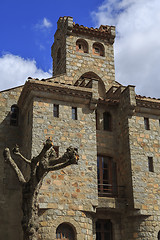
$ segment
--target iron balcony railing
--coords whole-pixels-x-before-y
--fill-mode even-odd
[[[114,186],[111,184],[98,184],[98,196],[101,197],[111,197],[124,198],[125,196],[125,188],[124,186],[120,186],[116,185]]]

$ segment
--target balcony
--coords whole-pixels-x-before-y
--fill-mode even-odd
[[[101,197],[119,198],[125,198],[125,187],[123,186],[116,186],[118,185],[113,186],[112,184],[100,184],[99,182],[98,187],[98,196]]]

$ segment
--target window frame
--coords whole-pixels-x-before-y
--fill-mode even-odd
[[[19,107],[15,104],[11,106],[10,117],[10,126],[18,126],[19,122]]]
[[[74,120],[78,120],[77,109],[77,107],[72,107],[72,119]],[[73,113],[73,111],[74,111],[74,112]]]
[[[97,171],[98,189],[98,196],[101,197],[115,197],[118,195],[117,176],[117,165],[113,158],[109,156],[99,155],[97,157]]]
[[[96,240],[106,240],[105,234],[108,233],[107,235],[109,234],[109,239],[108,236],[107,237],[108,240],[113,240],[113,225],[110,219],[97,219],[96,224]],[[108,226],[106,229],[106,225],[108,224]],[[99,224],[99,228],[98,226]]]
[[[144,117],[144,126],[145,130],[150,130],[150,126],[149,119],[150,118]]]
[[[57,227],[56,232],[56,239],[59,240],[71,240],[69,239],[73,240],[76,240],[76,234],[74,228],[69,224],[64,222],[64,223],[61,224]],[[71,233],[71,236],[67,237],[69,236],[65,236],[68,235],[67,232],[67,230],[70,235]]]
[[[103,130],[106,131],[112,131],[112,114],[111,116],[110,112],[106,111],[103,113]]]
[[[53,116],[57,118],[59,118],[59,104],[54,104],[53,107]]]
[[[148,168],[149,172],[154,172],[154,166],[153,161],[153,157],[148,157]]]

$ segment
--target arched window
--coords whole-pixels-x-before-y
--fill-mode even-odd
[[[92,51],[94,55],[100,56],[104,56],[105,55],[104,52],[104,46],[100,43],[95,43],[94,42]]]
[[[76,240],[74,229],[71,227],[72,226],[66,223],[63,223],[59,225],[56,231],[56,239],[60,240],[64,239],[62,240]]]
[[[112,222],[109,220],[98,219],[96,222],[96,240],[111,240],[113,239],[112,232]]]
[[[107,131],[112,131],[112,117],[110,113],[108,112],[104,112],[103,115],[103,129]]]
[[[58,64],[61,58],[61,48],[59,48],[57,52],[57,64]]]
[[[11,106],[10,119],[10,125],[15,126],[19,125],[18,124],[19,109],[17,105],[13,105]]]
[[[158,233],[158,240],[160,240],[160,230]]]
[[[76,51],[83,53],[88,53],[88,43],[83,39],[78,39],[76,43]]]

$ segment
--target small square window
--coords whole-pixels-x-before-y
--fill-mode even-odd
[[[154,172],[153,161],[153,157],[148,157],[148,164],[149,170],[150,172]]]
[[[77,120],[77,107],[72,107],[72,118],[73,120]]]
[[[144,126],[146,130],[149,130],[150,129],[149,122],[149,118],[144,118]]]
[[[59,105],[55,104],[54,103],[53,110],[53,116],[58,118],[59,116]]]

